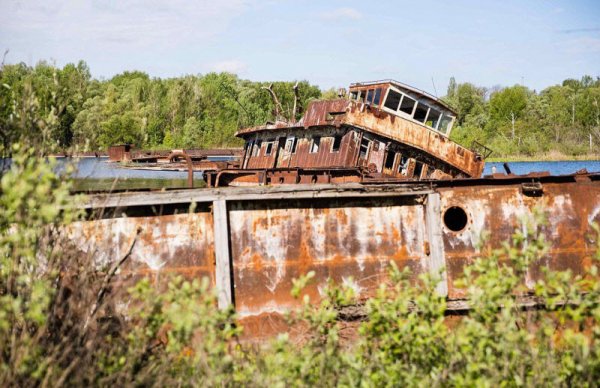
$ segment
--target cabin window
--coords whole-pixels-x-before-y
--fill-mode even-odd
[[[260,151],[262,143],[262,141],[257,139],[254,145],[252,156],[258,156],[260,155]]]
[[[285,148],[286,153],[290,153],[292,148],[293,143],[295,138],[291,137],[286,139],[284,150]]]
[[[395,160],[396,153],[392,151],[388,151],[385,162],[385,168],[390,170],[393,169]]]
[[[409,163],[409,158],[405,157],[406,156],[401,156],[399,165],[398,166],[398,173],[400,173],[402,175],[406,176],[407,174]]]
[[[417,161],[415,167],[413,175],[416,179],[419,179],[421,175],[423,168],[423,163]]]
[[[374,98],[373,103],[373,104],[378,106],[380,104],[381,96],[382,89],[380,88],[379,88],[375,90]]]
[[[402,95],[402,94],[390,89],[388,93],[387,97],[385,101],[384,106],[389,109],[395,111],[397,111],[399,106]]]
[[[430,108],[428,116],[425,124],[435,129],[437,128],[438,123],[441,116],[441,112],[432,108]]]
[[[424,123],[427,116],[428,110],[428,106],[425,105],[421,103],[418,103],[413,116],[414,119],[422,123]]]
[[[271,155],[273,148],[273,141],[270,141],[266,142],[265,156]]]
[[[366,99],[366,103],[372,103],[374,92],[374,90],[373,89],[369,89],[367,92]]]
[[[443,114],[438,127],[438,131],[444,134],[448,134],[453,118],[445,114]]]
[[[359,90],[359,95],[358,100],[364,103],[365,101],[366,91],[364,90],[360,91]]]
[[[360,148],[359,159],[366,159],[367,157],[370,144],[370,141],[367,139],[363,137],[363,138],[361,141]]]
[[[320,141],[321,140],[320,137],[313,137],[312,140],[310,149],[310,153],[315,153],[319,151]]]
[[[335,136],[333,139],[331,152],[338,152],[340,149],[342,138],[342,136]]]
[[[292,153],[292,154],[296,153],[297,146],[298,142],[298,139],[295,137],[291,137],[286,139],[285,150],[288,153]]]
[[[357,91],[351,91],[350,95],[350,99],[354,100],[358,100],[358,96],[359,92]]]
[[[400,104],[400,111],[401,111],[409,115],[412,115],[413,110],[416,103],[416,100],[415,100],[410,97],[406,95],[404,95]]]

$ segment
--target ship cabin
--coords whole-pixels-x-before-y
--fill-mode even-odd
[[[407,120],[423,125],[449,138],[449,134],[456,118],[456,113],[447,104],[426,92],[393,80],[377,81],[351,84],[349,98],[353,101],[357,101],[366,104]]]
[[[205,178],[209,186],[265,184],[351,182],[387,182],[413,180],[428,180],[479,177],[483,170],[483,157],[478,152],[465,148],[450,140],[449,136],[456,118],[455,112],[444,102],[425,92],[396,81],[388,80],[351,84],[347,95],[337,100],[314,101],[309,104],[302,118],[296,122],[278,122],[240,130],[235,135],[246,140],[240,168],[205,172]]]

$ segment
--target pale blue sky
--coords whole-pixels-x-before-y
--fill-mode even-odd
[[[225,0],[169,1],[147,0],[46,0],[42,1],[0,0],[0,50],[10,49],[6,63],[24,62],[33,64],[41,59],[53,60],[59,66],[82,59],[88,63],[94,76],[107,78],[125,70],[143,70],[154,76],[167,77],[224,70],[252,80],[282,80],[305,79],[322,87],[347,86],[350,82],[392,78],[435,93],[432,77],[439,95],[445,94],[449,77],[455,76],[458,82],[470,81],[483,86],[510,85],[524,81],[525,85],[539,90],[569,77],[578,78],[585,74],[600,76],[600,0],[515,0],[393,1]]]

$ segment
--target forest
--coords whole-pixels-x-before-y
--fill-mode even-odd
[[[148,149],[233,147],[242,145],[233,135],[238,128],[262,124],[275,119],[274,104],[266,88],[270,83],[245,80],[231,73],[212,73],[160,79],[139,71],[126,71],[109,79],[94,79],[85,61],[60,67],[42,60],[34,66],[23,64],[3,64],[0,68],[0,134],[3,150],[9,150],[12,143],[25,142],[39,149],[74,152],[104,150],[111,144],[128,143]],[[468,147],[476,140],[492,149],[495,158],[521,158],[562,159],[597,155],[600,142],[600,77],[584,76],[580,79],[567,79],[538,92],[521,85],[488,88],[468,83],[458,83],[452,77],[444,99],[457,111],[457,122],[451,136],[456,141]],[[301,109],[312,99],[337,97],[336,89],[323,90],[306,80],[298,83]],[[291,116],[294,97],[293,89],[294,81],[272,83],[272,87],[279,99],[285,116]]]

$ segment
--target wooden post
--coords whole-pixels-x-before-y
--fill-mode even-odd
[[[429,242],[430,253],[429,256],[429,272],[434,276],[441,276],[440,282],[436,285],[436,291],[440,296],[447,297],[448,293],[448,281],[445,262],[442,233],[441,221],[440,193],[431,193],[427,195],[427,200],[425,208],[426,214],[426,218],[427,238]]]
[[[231,270],[232,270],[229,240],[229,232],[227,208],[227,202],[223,199],[213,200],[213,211],[214,233],[215,242],[214,242],[216,265],[215,275],[216,283],[216,287],[218,295],[218,307],[223,310],[233,303],[232,286],[231,282],[232,276]]]

